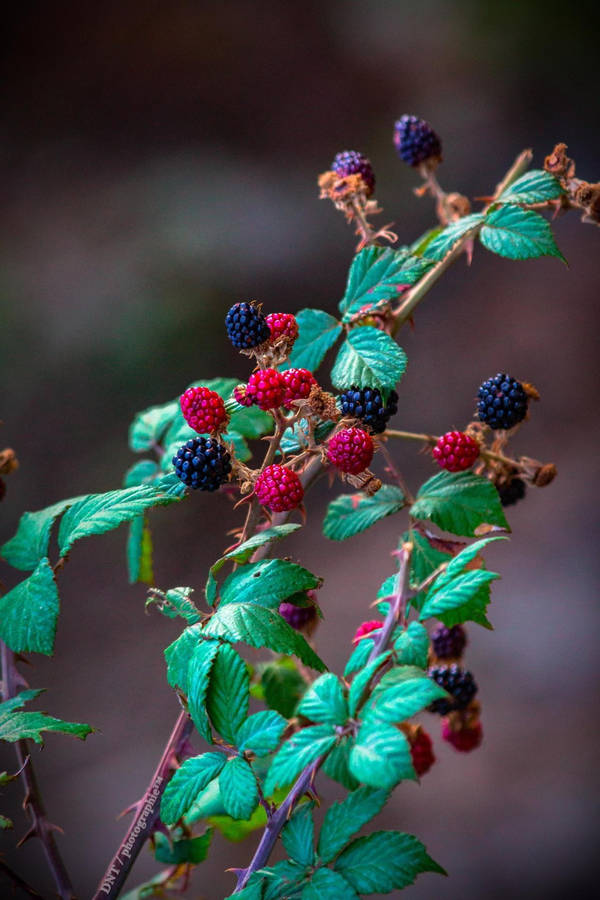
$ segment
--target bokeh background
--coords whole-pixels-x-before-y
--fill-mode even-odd
[[[338,212],[317,198],[316,178],[340,149],[359,149],[373,160],[384,221],[393,219],[403,244],[432,223],[432,202],[414,197],[415,173],[397,160],[390,140],[394,119],[406,111],[429,119],[444,140],[443,186],[474,196],[488,194],[521,148],[532,146],[538,166],[557,140],[565,140],[583,178],[600,178],[596,63],[598,4],[422,0],[418,3],[328,0],[199,3],[122,0],[100,4],[15,4],[5,11],[0,115],[1,257],[0,288],[1,444],[15,447],[21,462],[1,509],[0,539],[11,537],[20,513],[72,495],[115,488],[132,460],[125,437],[134,412],[176,396],[193,379],[221,374],[247,377],[248,367],[224,339],[223,316],[233,301],[256,297],[271,311],[313,306],[335,311],[356,242]],[[598,638],[596,497],[598,426],[592,408],[597,389],[598,231],[571,214],[556,222],[556,235],[570,268],[553,259],[512,263],[478,250],[470,269],[460,260],[431,293],[402,339],[410,362],[402,387],[398,427],[439,432],[469,421],[479,381],[501,369],[536,384],[543,395],[514,449],[559,465],[559,480],[511,510],[514,540],[489,550],[488,563],[502,573],[490,610],[495,633],[472,626],[467,661],[480,686],[486,742],[478,752],[464,757],[439,741],[435,718],[426,723],[436,739],[437,764],[421,783],[402,785],[377,824],[417,833],[451,877],[422,876],[406,897],[460,900],[573,896],[589,887],[595,851],[596,661]],[[162,652],[180,627],[156,613],[144,615],[145,589],[126,584],[123,530],[79,544],[60,579],[62,610],[54,660],[35,658],[27,672],[32,686],[48,688],[43,708],[64,718],[91,722],[99,731],[84,744],[54,735],[34,757],[51,817],[66,830],[59,842],[81,897],[90,896],[125,828],[114,817],[144,790],[177,713],[177,701],[165,683]],[[310,503],[308,528],[285,549],[325,578],[319,650],[334,671],[342,668],[352,637],[383,577],[391,573],[400,517],[340,546],[318,536],[324,507],[339,490],[321,483]],[[225,497],[195,496],[182,506],[153,513],[157,583],[201,585],[239,518]],[[234,880],[222,870],[249,861],[253,843],[231,846],[218,837],[188,896],[217,900],[231,891]],[[16,852],[9,833],[0,839],[7,860],[40,888],[50,890],[40,847],[34,840]],[[393,453],[414,488],[434,471],[430,460],[404,444]],[[9,785],[0,797],[2,812],[14,816],[17,836],[25,831],[19,788]],[[128,887],[158,869],[145,850]],[[12,751],[3,746],[0,769],[13,769]],[[1,580],[14,585],[15,573],[1,563]]]

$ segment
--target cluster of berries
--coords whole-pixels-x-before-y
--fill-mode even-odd
[[[456,625],[449,628],[440,623],[431,634],[431,648],[434,661],[442,664],[429,667],[428,675],[449,694],[448,698],[438,699],[429,706],[430,711],[442,714],[441,732],[443,740],[448,741],[457,751],[468,752],[480,745],[483,735],[479,716],[479,705],[474,699],[478,689],[472,673],[460,667],[457,661],[461,658],[467,643],[467,635],[462,625]]]

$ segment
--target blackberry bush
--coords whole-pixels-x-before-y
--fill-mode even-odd
[[[438,224],[404,248],[388,225],[376,230],[371,218],[382,211],[369,196],[375,186],[370,163],[360,154],[344,151],[318,180],[321,191],[355,228],[359,241],[337,314],[307,307],[296,315],[262,311],[257,303],[235,303],[225,317],[225,334],[245,359],[247,382],[218,377],[137,415],[130,429],[130,450],[146,455],[127,470],[123,488],[69,499],[22,517],[13,538],[0,549],[15,582],[0,599],[0,633],[3,669],[0,738],[15,744],[32,834],[42,840],[58,896],[72,898],[74,891],[45,811],[27,744],[54,730],[85,739],[92,727],[21,709],[40,692],[26,689],[19,668],[26,654],[53,654],[63,572],[79,540],[128,524],[127,563],[130,582],[150,585],[147,604],[181,625],[181,634],[165,649],[166,671],[177,719],[155,772],[98,887],[94,900],[116,898],[146,840],[164,871],[135,891],[137,897],[185,891],[191,871],[208,855],[214,828],[235,842],[257,828],[262,832],[246,865],[235,843],[230,898],[264,900],[268,897],[357,897],[403,889],[420,874],[444,872],[416,837],[390,829],[355,837],[384,807],[397,785],[423,775],[434,761],[433,742],[414,717],[431,712],[442,714],[441,739],[464,753],[482,742],[481,708],[473,675],[453,660],[461,659],[466,645],[465,625],[487,628],[492,582],[499,577],[483,561],[510,532],[503,508],[555,479],[556,466],[512,452],[512,428],[526,419],[529,399],[539,399],[537,389],[502,372],[479,388],[478,419],[448,432],[449,422],[440,423],[442,435],[389,428],[408,358],[397,340],[432,287],[457,257],[484,249],[511,260],[561,255],[544,211],[581,209],[585,221],[598,221],[589,197],[595,186],[574,178],[574,165],[559,144],[541,169],[528,171],[531,152],[521,153],[476,213],[467,197],[444,191],[433,173],[441,158],[441,142],[427,122],[403,115],[394,131],[397,150],[424,180],[419,195],[435,197]],[[349,622],[347,597],[323,594],[324,628],[356,629],[343,674],[333,672],[317,651],[322,578],[304,566],[300,540],[286,546],[287,538],[315,520],[307,495],[324,474],[323,489],[342,491],[328,503],[322,531],[331,548],[386,520],[394,562],[385,573],[373,567],[373,620]],[[244,515],[200,585],[163,589],[156,586],[149,513],[154,507],[219,501],[198,494],[220,490],[222,503],[232,499]],[[402,473],[398,440],[430,450],[442,468],[413,490]],[[328,777],[348,791],[341,803],[327,809],[317,836],[313,816],[316,793]],[[429,424],[427,397],[403,393],[402,407]],[[457,370],[454,377],[466,410],[472,405],[472,376]],[[0,451],[0,487],[17,466],[14,452]],[[208,505],[193,518],[202,541],[212,514]],[[280,836],[288,858],[271,864],[270,856]],[[357,541],[354,565],[370,566]],[[316,374],[330,351],[334,362],[329,373]],[[252,666],[242,656],[244,644],[252,649]],[[250,713],[250,696],[261,709]]]

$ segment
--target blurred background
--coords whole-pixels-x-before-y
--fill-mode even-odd
[[[417,175],[396,158],[391,139],[394,120],[406,111],[427,118],[444,140],[443,187],[474,197],[489,194],[521,148],[533,147],[536,167],[557,141],[566,141],[582,178],[599,179],[597,76],[598,4],[422,1],[418,4],[329,0],[198,3],[123,0],[99,4],[13,4],[4,14],[1,128],[0,445],[15,447],[22,466],[10,479],[0,521],[0,541],[12,536],[21,511],[39,509],[64,497],[116,488],[133,457],[127,447],[127,427],[136,411],[176,397],[190,381],[220,374],[248,378],[248,362],[229,347],[222,323],[226,311],[237,300],[256,298],[270,311],[317,307],[335,312],[356,239],[329,203],[317,200],[316,177],[343,148],[363,151],[374,164],[383,223],[394,219],[401,243],[409,242],[433,223],[432,201],[413,196]],[[597,391],[598,259],[600,233],[572,213],[556,222],[556,237],[570,268],[553,259],[515,263],[477,249],[471,269],[460,259],[431,293],[402,339],[410,364],[401,388],[397,428],[440,432],[467,424],[479,382],[502,369],[537,385],[542,395],[514,450],[558,465],[559,479],[509,511],[514,540],[488,550],[489,565],[504,576],[493,588],[492,633],[472,625],[466,661],[479,683],[486,740],[479,751],[464,757],[439,740],[437,718],[426,720],[439,760],[420,785],[401,785],[377,825],[416,833],[451,877],[422,876],[406,897],[458,900],[573,896],[593,883],[597,726],[593,715],[598,635],[596,497],[598,423],[589,406]],[[55,734],[33,755],[51,818],[65,829],[59,842],[81,898],[91,894],[127,826],[115,816],[143,793],[178,711],[176,699],[166,684],[162,651],[181,629],[155,612],[144,614],[145,587],[127,585],[124,529],[78,545],[59,581],[62,606],[54,660],[35,657],[26,672],[32,686],[48,688],[42,708],[62,718],[89,722],[99,730],[83,744]],[[381,580],[395,569],[390,555],[404,522],[399,516],[340,546],[320,538],[322,511],[339,490],[320,483],[309,505],[309,526],[285,550],[326,579],[321,598],[326,618],[318,635],[319,653],[338,672]],[[207,568],[229,541],[224,534],[241,521],[224,497],[201,495],[152,515],[158,586],[203,585]],[[188,896],[217,900],[234,888],[226,867],[247,864],[255,839],[231,846],[218,837]],[[10,832],[0,838],[4,858],[41,889],[51,889],[37,841],[15,852]],[[414,489],[436,470],[412,445],[397,445],[393,455]],[[26,830],[17,785],[2,790],[0,809],[14,818],[17,837]],[[145,849],[127,887],[132,887],[159,869]],[[12,749],[1,746],[0,769],[14,770]],[[11,587],[18,575],[0,562],[0,578]],[[337,791],[323,781],[327,799]]]

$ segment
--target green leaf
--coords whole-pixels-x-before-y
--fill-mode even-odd
[[[70,507],[63,517],[60,525],[59,534],[60,555],[65,556],[77,540],[91,535],[104,533],[118,527],[122,522],[131,520],[148,508],[176,501],[177,497],[170,497],[158,488],[148,485],[142,485],[134,487],[105,493],[88,495]]]
[[[497,207],[488,213],[480,233],[481,243],[489,250],[505,258],[519,260],[544,256],[554,256],[566,261],[556,245],[550,225],[543,217],[533,210],[526,210],[519,206],[509,204]]]
[[[242,641],[256,648],[267,647],[277,652],[296,655],[306,664],[319,671],[323,671],[326,667],[299,632],[295,631],[279,614],[255,603],[230,603],[220,606],[204,628],[204,635],[223,638],[233,643]]]
[[[265,756],[276,749],[287,724],[286,719],[274,710],[265,710],[252,715],[244,721],[238,730],[236,737],[236,745],[240,752],[249,751],[260,757]]]
[[[264,900],[263,891],[264,879],[253,875],[248,885],[241,891],[237,891],[233,894],[229,895],[225,900]]]
[[[458,535],[474,536],[476,529],[483,524],[495,525],[508,531],[509,529],[495,486],[486,478],[469,471],[454,473],[443,471],[434,476],[421,486],[416,501],[410,509],[410,515],[418,519],[429,519],[442,529]]]
[[[256,439],[266,434],[271,432],[273,425],[273,419],[269,414],[261,410],[256,406],[251,407],[240,407],[231,414],[228,431],[234,432],[248,439]]]
[[[439,575],[435,582],[435,589],[437,590],[462,572],[469,563],[473,561],[483,548],[489,544],[501,540],[508,540],[507,536],[493,536],[474,542],[466,547],[454,557],[450,561],[445,571]]]
[[[306,867],[313,865],[314,861],[314,838],[313,803],[305,803],[297,809],[282,831],[281,836],[284,847],[289,857],[300,865]]]
[[[406,288],[418,281],[431,265],[426,261],[413,258],[407,259],[406,251],[398,251],[390,248],[366,247],[355,256],[350,268],[344,297],[338,306],[343,315],[343,321],[348,322],[359,312],[366,314],[371,310],[397,298]]]
[[[279,446],[282,453],[292,455],[307,448],[308,444],[306,433],[308,428],[306,419],[301,419],[294,423],[292,427],[288,427],[282,438]],[[336,425],[332,422],[328,421],[326,422],[319,422],[314,429],[314,438],[317,443],[323,443],[329,435]]]
[[[363,710],[364,720],[375,727],[378,722],[384,722],[391,725],[400,723],[424,709],[435,700],[447,697],[447,693],[429,677],[423,674],[420,677],[409,679],[387,689],[375,692]]]
[[[329,539],[339,541],[345,540],[368,529],[378,521],[399,511],[405,504],[405,499],[400,488],[392,485],[383,485],[375,495],[370,497],[362,493],[350,495],[341,495],[329,504],[323,525],[323,533]]]
[[[454,247],[459,240],[469,232],[474,231],[479,227],[485,217],[480,213],[475,213],[463,217],[454,222],[449,225],[440,233],[429,242],[423,251],[424,257],[437,262],[442,261],[446,256]]]
[[[299,328],[299,333],[289,358],[288,367],[294,367],[305,368],[313,372],[317,370],[327,352],[336,342],[342,331],[342,326],[335,318],[323,311],[316,309],[302,309],[295,315]]]
[[[213,832],[213,828],[208,828],[204,834],[198,837],[176,840],[171,844],[168,838],[158,830],[154,832],[153,836],[155,844],[155,858],[158,862],[169,865],[198,864],[205,860],[209,850]]]
[[[226,758],[222,753],[210,752],[186,760],[174,774],[166,787],[161,801],[160,814],[163,823],[167,825],[173,825],[188,811],[201,791],[215,778],[219,775],[226,763]]]
[[[322,767],[322,771],[329,777],[342,785],[348,790],[355,790],[359,785],[359,781],[351,774],[349,766],[349,761],[352,750],[355,745],[355,737],[343,737],[341,741],[331,750]]]
[[[367,663],[355,677],[350,688],[349,697],[349,705],[350,715],[354,718],[366,688],[369,682],[378,669],[389,659],[391,651],[387,651],[384,653],[380,654],[374,659]]]
[[[474,569],[463,573],[446,583],[438,590],[435,583],[426,596],[420,616],[421,621],[434,617],[438,618],[451,611],[469,611],[472,602],[476,597],[480,602],[482,598],[478,594],[482,587],[488,586],[490,582],[500,577],[498,574],[481,569]],[[460,618],[461,623],[467,619]]]
[[[167,429],[171,424],[179,411],[179,401],[173,401],[166,404],[151,407],[137,414],[130,427],[129,434],[129,446],[135,452],[142,452],[150,449],[159,442]]]
[[[151,459],[139,460],[130,467],[125,474],[123,482],[123,487],[133,487],[145,483],[153,481],[156,477],[160,475],[160,467],[158,463]]]
[[[188,495],[188,489],[175,473],[171,472],[170,474],[164,475],[157,479],[153,484],[154,487],[162,491],[168,497],[172,497],[179,500]]]
[[[165,649],[164,653],[167,664],[167,681],[171,687],[178,688],[187,696],[188,674],[189,662],[197,644],[203,639],[203,626],[198,622],[196,625],[186,628],[179,637]],[[216,641],[209,642],[217,645]]]
[[[144,515],[133,518],[130,524],[127,545],[127,556],[129,583],[145,583],[150,585],[154,583],[153,562],[153,550],[151,533]]]
[[[228,743],[235,745],[237,732],[248,715],[249,695],[249,675],[247,665],[230,644],[222,644],[212,667],[206,702],[206,706],[212,722],[216,729]]]
[[[417,777],[413,767],[410,746],[404,734],[396,728],[378,721],[365,723],[361,726],[356,743],[351,752],[349,764],[351,773],[363,784],[376,788],[390,789],[403,779],[416,780]]]
[[[350,884],[338,873],[326,868],[319,869],[313,874],[309,883],[302,889],[301,900],[343,900],[358,900],[358,896],[355,892]]]
[[[59,612],[59,598],[53,571],[48,559],[44,557],[31,575],[6,594],[0,598],[0,638],[14,651],[18,653],[35,652],[50,656],[53,652],[57,620]]]
[[[172,619],[180,616],[190,625],[196,624],[201,619],[201,614],[191,598],[193,591],[192,587],[177,587],[164,592],[157,589],[151,589],[149,598],[146,602],[146,608],[152,604],[156,605],[160,612],[167,617]]]
[[[299,701],[306,689],[307,685],[291,659],[283,659],[278,662],[274,662],[267,665],[262,672],[261,679],[261,685],[263,689],[265,702],[272,709],[278,712],[287,719],[291,718]]]
[[[283,559],[267,559],[254,563],[249,563],[239,568],[227,577],[221,589],[221,608],[228,604],[254,603],[271,609],[278,609],[280,603],[296,592],[317,588],[322,581],[303,567]]]
[[[552,175],[544,170],[530,170],[505,189],[498,199],[498,203],[531,204],[542,203],[549,200],[559,198],[564,192],[560,182]]]
[[[403,534],[403,540],[412,543],[413,549],[411,556],[410,586],[416,589],[435,571],[442,565],[450,561],[453,557],[450,553],[441,551],[432,545],[427,537],[415,530]]]
[[[438,226],[427,231],[422,235],[410,246],[409,251],[413,256],[422,257],[426,249],[437,236],[442,233],[443,228]]]
[[[331,381],[336,388],[343,390],[355,384],[364,387],[368,386],[385,390],[393,389],[401,378],[406,368],[407,360],[405,353],[391,337],[384,332],[371,326],[361,326],[351,330],[340,349],[331,373]]]
[[[321,861],[325,863],[331,862],[344,847],[351,837],[381,811],[389,797],[389,791],[380,789],[376,790],[369,787],[361,787],[349,794],[342,802],[334,804],[327,810],[320,833],[317,851]]]
[[[417,875],[424,872],[446,873],[436,862],[429,857],[423,844],[414,836],[392,831],[380,831],[357,839],[337,858],[334,869],[341,873],[360,894],[381,893],[389,893],[394,890],[400,890],[413,883]]]
[[[401,631],[394,643],[394,649],[397,655],[398,663],[408,665],[413,665],[424,669],[427,665],[427,661],[429,648],[429,637],[426,628],[418,622],[412,621],[405,630]]]
[[[336,734],[332,725],[316,725],[307,727],[295,733],[285,742],[272,761],[265,783],[264,790],[266,795],[270,795],[276,787],[291,784],[302,770],[307,766],[311,764],[320,756],[327,753],[334,745],[336,741]]]
[[[266,886],[263,900],[289,900],[289,898],[298,896],[298,888],[305,879],[305,868],[287,860],[283,860],[267,868],[259,869],[258,874],[266,875]]]
[[[41,731],[56,732],[74,736],[82,740],[95,730],[88,724],[68,722],[49,716],[42,712],[17,712],[29,701],[35,698],[44,691],[38,689],[32,689],[23,691],[6,701],[0,704],[0,739],[9,742],[14,742],[24,739],[30,739],[39,744],[43,743]]]
[[[227,553],[211,567],[211,571],[215,572],[219,570],[226,560],[231,560],[239,564],[248,562],[256,549],[266,544],[281,540],[301,528],[300,524],[289,523],[271,527],[254,535],[246,541]]]
[[[369,657],[374,645],[373,639],[369,638],[363,638],[358,642],[351,655],[346,665],[344,672],[344,678],[347,678],[365,665]]]
[[[222,648],[216,641],[201,641],[195,642],[187,659],[187,669],[183,677],[190,715],[198,732],[208,743],[212,743],[212,734],[206,710],[206,700],[212,671],[218,654]]]
[[[37,512],[26,512],[22,515],[15,535],[1,547],[1,555],[9,564],[18,569],[28,571],[34,570],[42,559],[47,556],[50,536],[53,523],[66,509],[79,501],[82,497],[76,497],[59,502]]]
[[[0,830],[5,830],[10,829],[14,827],[12,820],[8,818],[3,815],[0,815]]]
[[[255,776],[248,762],[240,757],[234,757],[228,760],[219,777],[219,786],[226,812],[235,819],[246,820],[252,815],[258,803],[258,790]]]
[[[341,683],[333,673],[326,673],[318,678],[307,690],[297,708],[296,712],[317,723],[327,723],[343,725],[348,717],[348,708]]]

